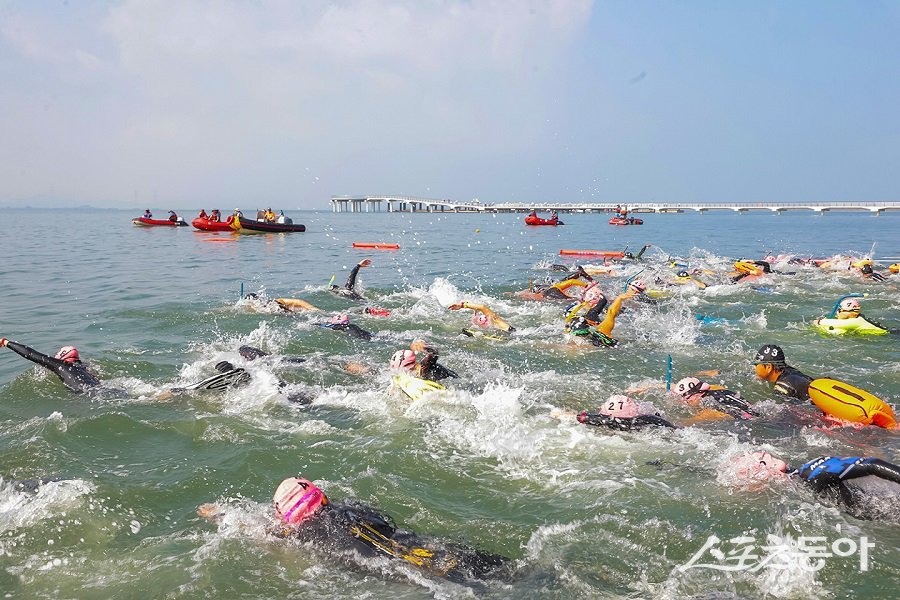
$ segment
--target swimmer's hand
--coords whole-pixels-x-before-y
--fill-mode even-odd
[[[359,263],[358,264],[359,267],[369,267],[372,263],[373,262],[369,259],[365,259]]]
[[[559,420],[563,420],[569,418],[573,418],[576,413],[572,411],[566,409],[558,408],[553,408],[550,413],[551,417]]]
[[[410,349],[415,352],[424,352],[427,348],[427,343],[423,340],[419,339],[412,342],[410,346]]]
[[[450,310],[459,310],[464,308],[466,303],[462,302],[460,303],[455,303],[448,306],[449,311]]]
[[[224,512],[221,506],[215,503],[207,503],[200,505],[197,509],[196,514],[200,517],[212,523],[214,523],[224,516]]]
[[[344,365],[344,370],[348,373],[358,375],[369,373],[372,369],[368,366],[360,363],[354,362],[349,362]]]

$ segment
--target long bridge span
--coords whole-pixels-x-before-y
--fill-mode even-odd
[[[478,201],[458,202],[447,199],[434,199],[402,195],[372,195],[368,196],[332,196],[331,203],[333,212],[434,212],[479,213],[516,213],[536,211],[556,211],[562,213],[612,212],[621,204],[607,203],[564,203],[542,202],[529,203],[517,202],[483,203]],[[883,201],[877,202],[853,201],[854,202],[742,203],[718,202],[714,203],[681,203],[677,202],[651,203],[621,203],[622,207],[633,213],[674,213],[692,211],[703,213],[709,211],[729,211],[741,213],[751,211],[766,211],[777,213],[788,211],[810,211],[817,214],[833,211],[847,211],[868,212],[876,215],[886,211],[900,211],[900,202]]]

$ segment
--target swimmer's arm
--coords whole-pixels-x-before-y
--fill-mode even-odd
[[[200,517],[211,523],[215,523],[219,521],[224,514],[224,507],[217,503],[205,503],[197,507],[196,514]]]
[[[55,371],[62,361],[39,352],[23,344],[17,342],[6,340],[5,346],[16,353],[30,361],[49,369]]]
[[[866,476],[873,476],[900,484],[900,467],[879,459],[871,459],[863,463],[852,467],[841,479],[848,480]]]

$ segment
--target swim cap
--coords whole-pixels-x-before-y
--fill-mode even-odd
[[[637,402],[632,398],[622,395],[613,395],[599,407],[598,412],[601,414],[621,418],[632,418],[636,417],[640,414]]]
[[[234,369],[235,368],[233,364],[227,361],[221,361],[215,365],[215,369],[221,373],[225,373]]]
[[[686,398],[694,394],[709,390],[710,386],[708,383],[702,382],[696,377],[687,377],[677,382],[674,387],[675,392],[685,398]]]
[[[629,283],[629,287],[638,292],[644,292],[647,288],[646,282],[640,279],[637,279]]]
[[[685,270],[682,270],[677,273],[677,277],[682,278],[688,278],[690,277],[689,273]]]
[[[299,477],[294,477],[283,480],[274,493],[273,502],[276,515],[287,524],[296,525],[310,518],[323,506],[328,504],[327,498],[323,492],[311,482]]]
[[[398,350],[393,355],[390,362],[390,367],[396,369],[402,369],[411,370],[415,365],[415,353],[411,350]]]
[[[854,297],[852,298],[846,298],[841,301],[839,305],[840,311],[849,312],[860,312],[860,303],[858,298]]]
[[[787,464],[781,460],[764,451],[760,451],[734,457],[728,461],[729,468],[739,483],[751,483],[766,480],[773,477],[782,477],[788,470]]]
[[[900,273],[900,263],[893,263],[895,264],[891,264],[888,268],[890,272],[895,274]]]
[[[582,299],[585,302],[595,305],[601,301],[605,301],[606,300],[605,296],[595,282],[583,292]]]
[[[871,274],[874,272],[872,267],[870,264],[866,264],[861,268],[861,272],[864,274]]]
[[[339,313],[331,317],[330,322],[331,324],[344,325],[349,323],[349,316],[345,313]]]
[[[476,326],[480,328],[486,328],[490,325],[490,321],[489,317],[485,314],[480,312],[475,312],[472,317],[472,323]]]
[[[760,348],[757,352],[754,358],[753,364],[770,364],[783,366],[786,364],[783,350],[778,345],[768,344]]]
[[[65,346],[60,348],[55,357],[56,358],[70,364],[80,360],[79,354],[77,350],[74,346]]]

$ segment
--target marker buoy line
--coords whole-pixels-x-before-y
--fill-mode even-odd
[[[567,249],[561,249],[559,252],[560,255],[569,256],[590,256],[610,258],[624,258],[624,252],[620,251],[589,250]]]
[[[352,245],[353,248],[364,248],[368,249],[389,250],[400,250],[400,244],[386,243],[360,242],[353,242]]]

